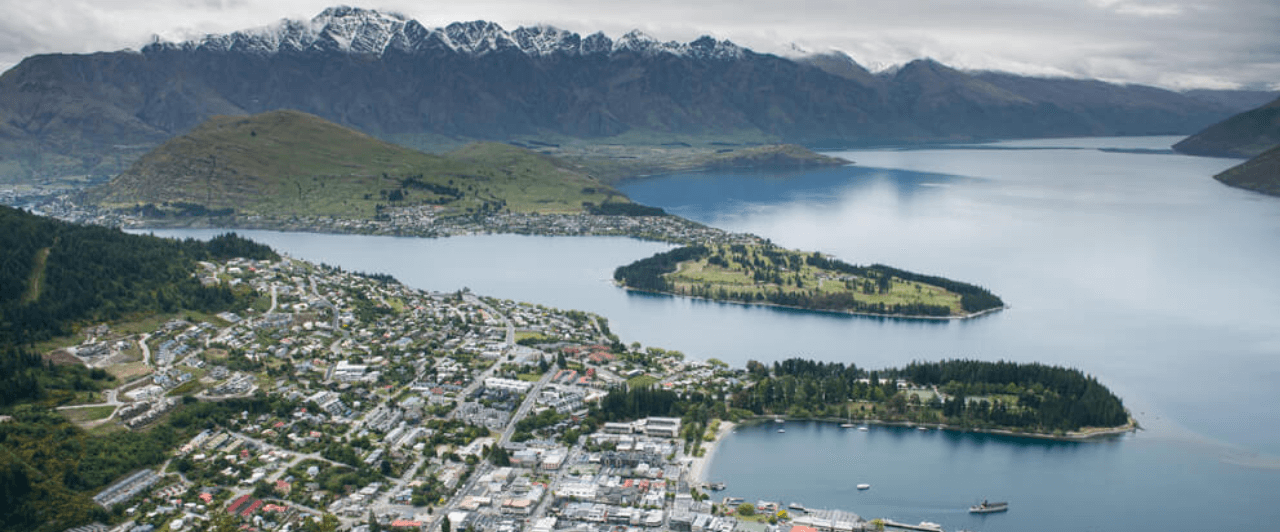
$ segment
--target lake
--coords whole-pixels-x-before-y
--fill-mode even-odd
[[[753,232],[787,247],[821,251],[854,263],[879,263],[980,284],[1000,295],[1013,308],[974,320],[942,322],[856,317],[626,293],[610,283],[612,268],[670,247],[623,238],[553,238],[498,235],[435,240],[408,238],[243,232],[294,256],[357,270],[386,272],[415,287],[445,291],[468,287],[479,293],[601,313],[623,339],[738,364],[797,356],[854,363],[872,369],[916,360],[961,357],[1045,362],[1076,367],[1096,376],[1119,394],[1147,430],[1103,444],[1052,443],[967,434],[874,429],[861,440],[829,425],[806,425],[783,434],[745,429],[726,440],[711,469],[712,478],[730,483],[729,494],[851,510],[863,515],[981,530],[1110,530],[1250,526],[1280,521],[1280,413],[1280,286],[1280,200],[1223,186],[1209,177],[1238,161],[1162,154],[1178,137],[1024,140],[965,147],[838,152],[857,165],[804,172],[736,172],[664,176],[629,182],[620,187],[634,199],[725,230]],[[1013,503],[1009,513],[973,519],[962,510],[984,497]],[[861,481],[876,485],[866,493],[841,492]],[[209,236],[210,231],[165,231],[176,235]]]

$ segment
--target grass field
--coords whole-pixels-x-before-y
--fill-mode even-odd
[[[191,380],[183,383],[171,390],[166,394],[169,396],[175,396],[190,395],[198,392],[204,387],[199,383],[198,378],[194,378]]]
[[[918,304],[948,307],[954,315],[961,313],[960,296],[936,286],[893,278],[882,284],[878,280],[835,271],[823,270],[806,263],[805,258],[808,254],[775,248],[773,253],[768,253],[760,246],[739,246],[711,245],[711,254],[705,258],[681,263],[676,272],[665,275],[676,293],[692,294],[701,292],[715,294],[721,290],[763,302],[768,294],[778,292],[796,294],[848,294],[857,300],[871,304],[882,303],[887,306]]]
[[[114,376],[121,382],[128,382],[136,378],[150,373],[152,369],[140,361],[121,364],[115,364],[106,368],[106,371]]]
[[[633,389],[638,388],[650,387],[660,382],[658,378],[648,375],[638,375],[640,376],[633,377],[627,380],[628,386]]]
[[[104,419],[111,415],[115,410],[117,406],[109,405],[61,410],[60,413],[70,421],[77,424],[81,424]]]

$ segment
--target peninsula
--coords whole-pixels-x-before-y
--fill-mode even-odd
[[[713,244],[682,247],[617,268],[614,275],[615,281],[629,289],[739,303],[777,305],[811,310],[934,319],[967,318],[1005,308],[1002,300],[984,288],[939,277],[917,274],[882,265],[855,266],[816,252],[809,253],[781,248],[765,241],[761,243]]]
[[[410,288],[385,275],[354,273],[297,260],[231,234],[207,242],[170,240],[66,223],[0,207],[0,237],[14,259],[0,269],[0,282],[16,292],[0,304],[0,441],[0,487],[12,495],[0,516],[15,529],[56,532],[98,521],[109,527],[215,531],[251,525],[269,531],[381,527],[441,530],[483,520],[527,518],[541,530],[549,518],[570,528],[590,524],[582,503],[656,523],[663,514],[683,522],[732,513],[732,507],[697,506],[675,493],[696,485],[717,441],[737,422],[785,417],[919,423],[1047,437],[1069,437],[1101,427],[1126,427],[1127,411],[1110,390],[1077,370],[1034,364],[955,360],[870,371],[848,364],[792,360],[734,368],[718,360],[697,361],[675,351],[623,343],[602,316],[456,292],[430,293]],[[652,507],[641,511],[618,501],[619,492]],[[851,517],[864,530],[874,522]]]

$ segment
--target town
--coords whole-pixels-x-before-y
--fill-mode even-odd
[[[377,219],[352,219],[318,216],[288,216],[240,215],[212,218],[184,216],[157,217],[100,208],[76,202],[71,194],[59,191],[20,195],[14,190],[0,190],[0,203],[25,207],[65,221],[141,230],[146,229],[209,226],[228,229],[251,229],[329,233],[427,237],[431,238],[485,234],[518,234],[548,236],[624,236],[683,245],[712,243],[735,244],[758,244],[764,240],[755,235],[732,233],[672,215],[654,215],[634,216],[578,213],[574,214],[500,212],[465,216],[438,216],[436,206],[388,207]]]
[[[102,325],[88,328],[65,352],[91,367],[123,371],[121,387],[100,394],[105,401],[62,407],[63,413],[98,412],[77,418],[86,429],[145,430],[182,405],[249,397],[270,402],[269,411],[226,416],[176,447],[163,465],[130,473],[96,494],[94,501],[122,518],[121,524],[78,527],[77,531],[149,532],[171,530],[373,530],[505,532],[668,530],[684,532],[777,531],[796,526],[843,532],[883,525],[845,512],[807,514],[764,501],[711,500],[708,491],[720,487],[705,482],[706,442],[723,436],[732,423],[715,419],[706,424],[659,416],[591,424],[590,410],[613,390],[650,387],[682,393],[741,389],[744,376],[721,362],[686,360],[682,353],[622,344],[601,316],[460,293],[433,293],[410,289],[385,276],[346,272],[285,257],[278,261],[233,260],[219,264],[204,262],[197,274],[202,283],[252,287],[260,297],[249,310],[167,320],[146,333],[132,334]]]

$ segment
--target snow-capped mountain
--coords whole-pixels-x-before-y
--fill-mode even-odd
[[[765,55],[707,36],[687,43],[662,41],[636,30],[613,39],[599,32],[585,36],[542,24],[509,31],[492,22],[472,20],[432,29],[397,13],[335,6],[308,20],[283,20],[265,27],[180,42],[154,42],[137,52],[36,55],[0,76],[0,172],[15,168],[25,176],[115,173],[131,160],[127,147],[152,146],[186,131],[214,115],[242,115],[292,108],[411,147],[429,147],[423,139],[526,141],[545,138],[609,139],[635,132],[630,138],[697,139],[716,142],[777,141],[830,146],[878,143],[1058,136],[1191,133],[1242,110],[1151,87],[1118,86],[1090,80],[1045,79],[959,71],[931,61],[914,61],[893,74],[872,74],[844,53]],[[55,153],[59,156],[31,158],[30,153]]]
[[[510,33],[496,23],[486,21],[456,22],[442,28],[429,29],[401,14],[354,7],[340,6],[326,9],[309,21],[285,19],[269,26],[221,35],[207,35],[198,39],[176,43],[155,39],[143,52],[165,50],[235,52],[258,54],[322,51],[380,55],[392,50],[407,53],[444,49],[472,55],[480,55],[507,50],[518,50],[530,56],[540,57],[556,54],[581,55],[622,52],[661,54],[730,60],[742,57],[743,49],[728,41],[719,41],[705,36],[691,43],[661,42],[637,30],[629,32],[615,42],[600,32],[583,38],[576,33],[545,25],[518,28]]]

